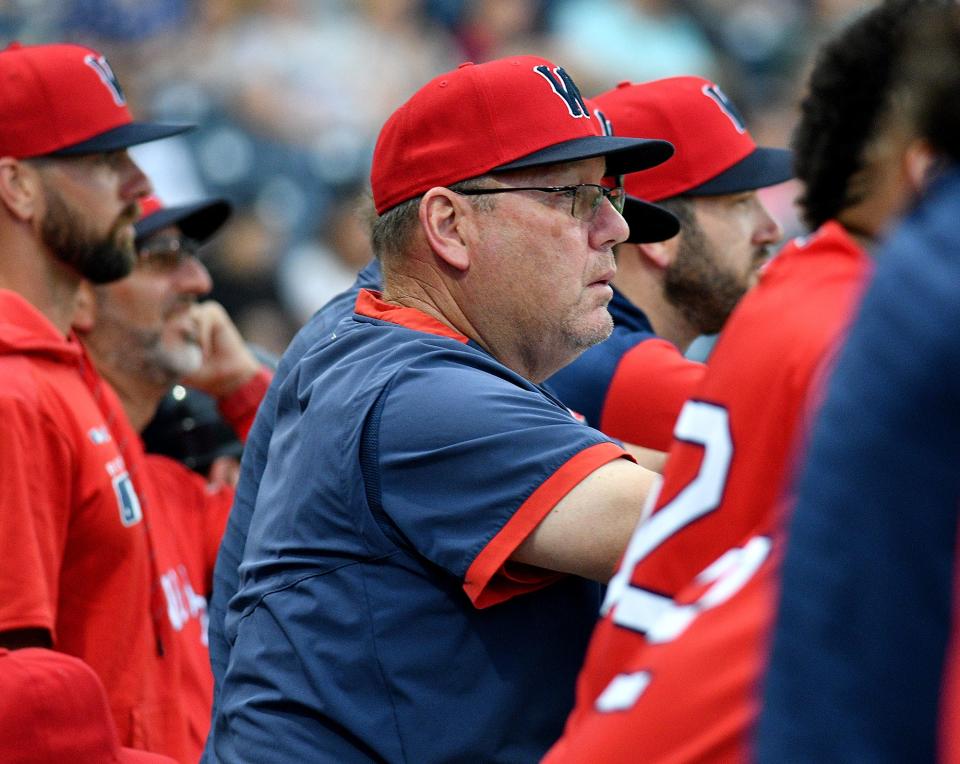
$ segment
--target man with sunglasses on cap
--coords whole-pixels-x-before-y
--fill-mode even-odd
[[[913,13],[924,6],[939,7],[942,21],[953,4],[944,0],[891,0],[860,16],[823,47],[812,70],[793,142],[798,177],[805,185],[799,204],[814,233],[790,241],[736,308],[715,348],[703,380],[681,411],[653,512],[636,530],[608,590],[577,689],[577,706],[546,762],[751,761],[767,647],[773,619],[790,485],[803,449],[807,425],[821,398],[823,382],[871,271],[870,247],[917,190],[913,172],[924,153],[901,109],[903,101],[893,90],[898,60]],[[788,746],[770,761],[820,761],[820,756],[795,756]],[[856,428],[861,419],[851,415],[845,424]],[[795,734],[784,727],[784,740]]]
[[[573,681],[599,602],[600,582],[606,582],[639,513],[653,475],[634,463],[619,445],[579,421],[539,383],[610,332],[609,283],[615,271],[612,247],[628,235],[618,208],[623,190],[602,187],[602,177],[654,166],[673,153],[666,142],[600,136],[573,81],[563,69],[536,57],[524,56],[457,68],[427,83],[390,117],[380,134],[372,160],[372,189],[378,214],[372,239],[383,270],[383,293],[361,290],[353,312],[304,355],[278,391],[276,421],[241,564],[239,591],[230,604],[226,626],[232,649],[219,694],[213,760],[398,761],[534,761],[556,735],[572,700]]]
[[[211,277],[197,255],[200,248],[229,218],[230,205],[221,199],[165,208],[155,196],[142,203],[143,215],[135,226],[137,258],[131,275],[107,285],[82,284],[73,325],[97,370],[117,392],[132,427],[141,433],[170,388],[181,380],[212,395],[239,438],[245,437],[270,379],[270,372],[251,353],[221,305],[212,301],[198,302],[212,288]],[[209,728],[212,681],[206,635],[207,607],[216,552],[233,498],[233,488],[224,484],[211,484],[179,462],[161,455],[144,454],[140,438],[127,444],[142,465],[138,485],[141,501],[150,513],[155,562],[154,587],[162,592],[165,633],[162,680],[169,727],[181,729],[180,748],[168,751],[184,762],[197,762]]]
[[[46,645],[86,660],[104,683],[122,744],[161,752],[173,744],[166,723],[161,674],[163,631],[152,573],[153,550],[147,514],[139,498],[136,458],[127,447],[135,436],[112,389],[96,374],[71,331],[75,299],[82,279],[102,284],[126,276],[134,263],[134,230],[139,200],[149,193],[150,185],[125,148],[181,132],[187,127],[133,122],[116,78],[104,56],[78,45],[13,46],[0,52],[0,309],[4,317],[0,331],[0,419],[4,427],[0,459],[5,488],[0,494],[0,645],[10,648]]]
[[[167,207],[154,195],[142,202],[142,214],[135,226],[137,259],[130,275],[109,285],[82,284],[74,324],[98,369],[119,394],[134,428],[141,432],[150,421],[160,400],[180,381],[216,397],[225,416],[241,437],[246,436],[270,372],[247,347],[223,307],[212,301],[198,301],[213,289],[210,275],[199,256],[201,247],[226,223],[232,211],[228,202],[219,199]]]
[[[660,167],[626,176],[624,216],[630,227],[630,237],[616,248],[617,268],[610,310],[614,318],[614,334],[550,378],[547,383],[567,405],[584,416],[589,424],[629,443],[661,451],[669,448],[677,415],[704,372],[704,366],[682,356],[697,335],[718,333],[742,296],[756,283],[759,271],[783,233],[756,194],[757,189],[787,181],[793,176],[789,150],[756,146],[737,110],[716,83],[697,77],[674,77],[641,84],[623,83],[587,102],[604,129],[615,135],[657,136],[673,143],[677,153]],[[661,221],[652,216],[650,200],[673,214]]]

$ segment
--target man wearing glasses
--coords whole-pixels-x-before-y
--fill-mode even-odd
[[[567,405],[584,416],[589,424],[623,441],[659,451],[669,450],[677,415],[705,373],[705,366],[682,357],[697,336],[718,333],[743,295],[757,282],[758,273],[783,233],[758,196],[757,189],[786,181],[793,177],[790,151],[756,145],[735,107],[715,83],[687,75],[638,84],[624,82],[588,102],[603,126],[616,135],[652,135],[671,141],[678,153],[661,167],[625,176],[627,197],[624,215],[630,226],[630,238],[616,249],[618,269],[610,309],[616,328],[609,339],[588,351],[548,380],[548,384]],[[653,228],[639,216],[651,205],[641,200],[652,200],[681,220],[680,232]]]
[[[165,208],[153,195],[142,202],[143,215],[135,225],[137,258],[130,275],[108,285],[81,284],[73,324],[98,372],[115,388],[132,427],[141,433],[171,387],[182,380],[218,399],[220,409],[241,438],[245,437],[271,376],[251,353],[222,307],[213,301],[198,302],[212,287],[210,276],[198,256],[199,248],[223,226],[231,211],[227,202],[216,200]],[[179,728],[183,748],[176,752],[181,761],[197,761],[209,728],[212,685],[206,634],[206,601],[210,591],[214,559],[233,498],[232,487],[211,484],[178,462],[163,456],[143,453],[140,439],[127,444],[143,465],[140,477],[141,500],[151,513],[151,534],[155,553],[154,588],[160,592],[169,637],[164,646],[163,685],[169,699],[166,710]]]
[[[75,325],[99,370],[118,392],[133,426],[139,432],[149,423],[160,400],[175,383],[185,380],[219,398],[231,395],[257,376],[270,376],[245,345],[223,308],[212,301],[199,302],[213,288],[210,276],[199,256],[200,249],[226,222],[231,212],[228,202],[216,200],[165,208],[155,196],[143,201],[143,214],[135,226],[137,258],[131,275],[109,285],[83,284]],[[234,423],[246,434],[255,411],[243,411],[243,418]]]
[[[393,114],[381,132],[373,158],[372,189],[378,214],[372,240],[383,271],[383,292],[361,290],[352,314],[338,323],[294,365],[272,399],[274,428],[240,568],[239,587],[225,619],[232,650],[222,680],[210,760],[397,761],[535,761],[559,732],[573,699],[574,680],[599,603],[600,583],[607,581],[653,480],[618,444],[578,421],[540,383],[610,331],[610,283],[616,270],[612,248],[628,235],[619,207],[623,191],[600,186],[603,176],[655,166],[673,152],[667,142],[601,136],[567,72],[542,59],[526,56],[461,67],[431,81]]]

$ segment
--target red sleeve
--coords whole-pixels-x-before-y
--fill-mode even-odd
[[[0,440],[0,474],[4,483],[0,495],[0,631],[24,628],[46,628],[56,640],[55,627],[60,573],[71,509],[75,501],[71,465],[75,460],[72,450],[59,429],[29,402],[7,398],[0,401],[0,418],[3,422],[3,436]]]
[[[262,366],[260,370],[250,380],[228,396],[219,401],[218,406],[220,412],[235,431],[240,439],[245,442],[249,431],[252,426],[257,410],[265,395],[273,377],[273,371],[266,366]]]
[[[600,429],[609,436],[637,445],[661,451],[669,451],[674,425],[682,407],[702,378],[706,368],[703,364],[687,360],[672,343],[660,339],[650,339],[638,344],[622,357],[614,373],[601,414]]]
[[[465,576],[464,589],[477,609],[489,607],[521,594],[541,588],[553,582],[563,574],[519,565],[506,567],[510,556],[560,500],[588,475],[600,467],[618,458],[632,458],[616,444],[604,442],[589,447],[577,453],[544,481],[527,499],[473,561]]]

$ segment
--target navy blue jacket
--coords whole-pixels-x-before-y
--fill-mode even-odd
[[[915,762],[935,760],[941,684],[952,617],[960,471],[960,172],[952,170],[940,179],[877,256],[877,269],[830,381],[800,480],[783,573],[783,588],[759,730],[758,755],[762,762]]]

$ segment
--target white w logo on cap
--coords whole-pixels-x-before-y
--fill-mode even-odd
[[[615,135],[612,123],[605,113],[599,109],[595,109],[592,114],[597,120],[601,129],[602,135],[609,137]]]
[[[89,54],[84,57],[84,63],[92,68],[97,74],[103,83],[109,90],[114,101],[117,106],[124,106],[126,101],[117,79],[105,57],[101,55],[99,57]]]
[[[552,89],[565,103],[571,116],[575,118],[590,118],[590,115],[578,88],[572,79],[562,67],[557,67],[552,70],[546,65],[539,65],[534,67],[534,71],[546,79]]]
[[[702,92],[717,104],[721,110],[731,121],[734,125],[738,133],[742,134],[746,132],[746,127],[743,119],[728,97],[716,84],[712,85],[703,85]]]

